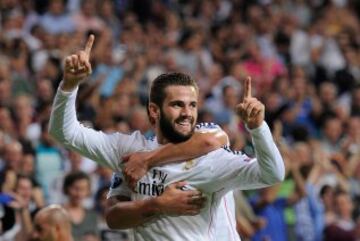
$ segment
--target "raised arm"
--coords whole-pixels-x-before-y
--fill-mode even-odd
[[[304,178],[300,171],[300,166],[295,156],[291,155],[292,159],[287,161],[290,166],[290,169],[293,179],[295,183],[295,192],[287,199],[287,203],[288,205],[292,205],[296,203],[303,198],[307,196],[306,186]]]
[[[91,159],[114,170],[119,170],[119,163],[123,154],[135,151],[139,151],[142,149],[136,143],[142,143],[143,139],[139,132],[135,132],[131,135],[119,134],[121,133],[108,134],[88,128],[79,123],[76,114],[76,97],[79,84],[91,73],[91,65],[89,60],[91,50],[95,36],[91,35],[86,44],[85,49],[65,58],[64,78],[59,87],[55,97],[51,113],[49,125],[49,132],[53,138],[67,147],[74,150]]]
[[[247,77],[244,83],[243,101],[237,106],[237,111],[240,117],[245,123],[251,134],[253,143],[255,150],[258,168],[255,168],[259,173],[265,183],[273,184],[284,179],[285,175],[285,169],[284,162],[270,132],[269,128],[265,122],[264,124],[265,110],[265,106],[251,94],[251,78]]]
[[[265,106],[258,100],[251,96],[251,81],[249,77],[244,84],[244,99],[237,107],[237,112],[244,122],[251,136],[255,152],[256,157],[254,158],[240,152],[233,151],[228,148],[221,149],[208,154],[209,158],[204,165],[210,166],[209,180],[208,185],[210,191],[216,192],[221,190],[224,192],[234,189],[252,189],[261,188],[273,185],[284,180],[285,172],[284,161],[274,141],[270,130],[264,119]]]

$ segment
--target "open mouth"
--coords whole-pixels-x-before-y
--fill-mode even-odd
[[[188,130],[190,129],[192,125],[191,120],[187,119],[183,119],[185,120],[177,121],[175,123],[177,128],[178,128],[182,130]]]

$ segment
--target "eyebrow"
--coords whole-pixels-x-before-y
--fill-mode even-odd
[[[182,103],[186,104],[186,102],[182,100],[172,100],[174,101],[170,101],[169,104],[175,104]],[[196,104],[199,102],[195,101],[192,101],[188,104]]]

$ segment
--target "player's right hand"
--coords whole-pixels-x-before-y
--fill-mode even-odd
[[[70,55],[65,58],[64,74],[64,78],[63,83],[61,88],[66,91],[69,91],[77,87],[82,80],[91,74],[92,70],[90,62],[90,55],[93,44],[95,39],[94,35],[90,35],[85,46],[84,50],[79,51],[75,54]]]
[[[178,182],[169,185],[161,196],[158,197],[158,204],[162,214],[169,216],[181,216],[186,215],[191,216],[198,215],[203,207],[204,207],[206,202],[206,198],[200,191],[196,190],[185,190],[181,189],[188,183],[184,182]]]

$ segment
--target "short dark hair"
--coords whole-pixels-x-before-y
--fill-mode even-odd
[[[20,174],[17,175],[16,182],[16,186],[15,184],[16,188],[17,188],[19,184],[19,181],[23,179],[26,180],[27,180],[31,183],[33,187],[38,187],[38,184],[32,176],[20,173]]]
[[[90,186],[90,180],[89,176],[85,173],[81,171],[73,171],[75,172],[71,172],[65,176],[64,182],[63,185],[63,193],[66,195],[68,195],[68,191],[69,189],[76,181],[81,180],[87,180]]]
[[[322,199],[324,195],[330,191],[334,189],[329,185],[324,185],[320,190],[320,196]]]
[[[149,97],[149,101],[161,107],[164,100],[166,96],[165,95],[165,89],[169,86],[192,86],[196,88],[196,90],[198,90],[198,86],[195,80],[191,78],[192,77],[188,75],[183,73],[179,73],[175,72],[176,73],[168,73],[162,74],[155,78],[153,81],[151,85]]]

